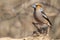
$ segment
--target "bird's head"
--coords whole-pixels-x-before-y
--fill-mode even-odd
[[[35,3],[37,4],[33,4],[32,7],[37,10],[43,11],[42,5],[39,3]]]

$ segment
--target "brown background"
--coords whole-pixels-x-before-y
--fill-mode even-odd
[[[60,38],[60,30],[59,32],[60,28],[60,0],[0,0],[0,37],[6,37],[7,36],[15,38],[19,38],[29,36],[31,36],[34,30],[35,32],[36,28],[32,25],[32,21],[35,21],[31,19],[33,19],[32,13],[33,15],[33,10],[32,5],[37,2],[41,3],[42,4],[45,11],[45,12],[49,18],[53,25],[52,27],[53,29],[51,30],[53,30],[51,34],[52,37],[56,38]]]

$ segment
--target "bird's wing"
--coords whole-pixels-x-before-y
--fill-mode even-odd
[[[42,11],[42,16],[48,21],[51,26],[52,24],[45,13],[43,12]]]

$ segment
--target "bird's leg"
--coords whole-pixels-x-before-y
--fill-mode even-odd
[[[32,23],[34,26],[35,28],[36,26],[37,31],[42,34],[43,30],[41,26],[39,29],[37,25],[40,23],[36,23],[32,22]]]
[[[35,28],[37,29],[37,31],[33,31],[33,36],[39,36],[39,34],[38,33],[39,31],[38,31],[40,29],[37,26],[39,23],[34,23],[34,22],[31,23],[34,25]],[[38,31],[38,32],[37,31]]]
[[[39,33],[42,33],[39,31],[41,31],[38,27],[37,25],[40,23],[36,23],[32,22],[32,23]]]
[[[47,32],[48,37],[50,32],[50,27],[48,27]]]

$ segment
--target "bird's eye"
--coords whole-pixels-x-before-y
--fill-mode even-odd
[[[37,4],[36,7],[38,6]]]

